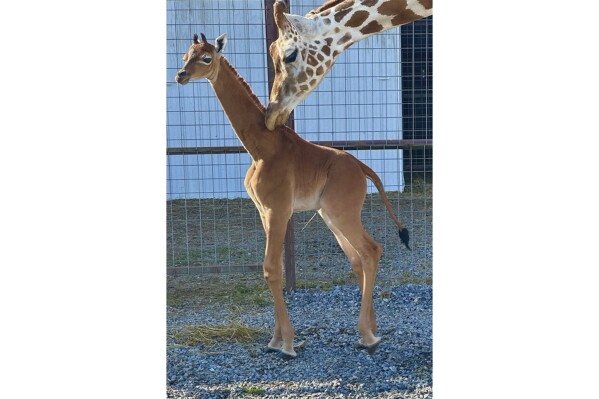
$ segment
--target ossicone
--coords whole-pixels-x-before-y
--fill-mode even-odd
[[[199,44],[198,37],[198,35],[196,34],[194,34],[193,39],[193,43],[195,44]],[[208,43],[205,35],[203,34],[205,33],[200,33],[202,41],[205,43]]]

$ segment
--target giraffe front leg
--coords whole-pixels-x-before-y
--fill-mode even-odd
[[[265,218],[266,248],[263,269],[265,279],[268,285],[274,300],[274,315],[275,319],[273,336],[268,345],[269,349],[279,351],[288,356],[296,357],[296,353],[293,347],[294,331],[289,319],[283,296],[282,283],[282,248],[287,225],[287,219],[281,217],[277,217],[268,212]]]
[[[273,295],[275,310],[275,320],[273,336],[268,345],[269,349],[279,351],[286,355],[293,357],[296,357],[296,353],[293,347],[294,335],[294,331],[288,316],[283,297],[281,280],[276,280],[273,275],[265,271],[265,277]]]
[[[279,322],[278,322],[276,310],[275,312],[275,316],[273,332],[273,336],[271,340],[269,342],[267,346],[270,350],[281,351],[283,346],[283,342],[280,324]]]

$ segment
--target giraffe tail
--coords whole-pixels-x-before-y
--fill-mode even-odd
[[[391,218],[398,227],[399,237],[401,241],[406,247],[409,250],[411,250],[409,243],[409,234],[408,229],[404,227],[396,217],[385,193],[383,185],[380,179],[376,173],[369,167],[360,161],[356,159],[363,172],[367,178],[371,180],[379,192],[381,196],[383,202]]]

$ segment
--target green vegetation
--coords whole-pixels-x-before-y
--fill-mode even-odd
[[[405,271],[407,272],[404,272],[400,275],[399,280],[400,284],[409,284],[428,285],[432,285],[432,277],[428,277],[418,276],[412,273]]]
[[[190,302],[199,304],[214,303],[220,303],[237,306],[244,306],[248,305],[261,306],[269,306],[273,304],[271,293],[266,283],[263,279],[247,275],[238,282],[228,282],[207,276],[203,276],[202,280],[193,284],[192,283],[170,284],[167,290],[167,304],[170,306],[175,306]]]
[[[333,276],[330,280],[304,281],[300,280],[296,280],[296,289],[304,289],[317,288],[326,291],[328,291],[331,287],[341,285],[355,284],[356,282],[354,275],[350,272],[351,273],[344,273]]]
[[[265,390],[263,388],[255,387],[242,387],[242,391],[245,393],[256,395],[260,395],[264,394]]]
[[[256,262],[256,253],[226,246],[206,246],[201,250],[192,250],[188,251],[182,250],[174,256],[171,255],[167,256],[167,267],[190,266],[215,265],[229,265],[233,259],[235,264],[250,264]]]

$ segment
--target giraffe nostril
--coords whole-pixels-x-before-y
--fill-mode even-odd
[[[178,76],[183,77],[187,75],[187,72],[184,70],[178,72]]]

